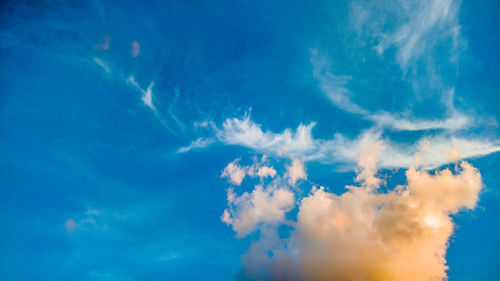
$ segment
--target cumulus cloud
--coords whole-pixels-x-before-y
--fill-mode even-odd
[[[446,254],[449,238],[453,234],[454,226],[451,216],[462,210],[475,208],[483,185],[480,172],[467,162],[461,162],[454,170],[444,169],[433,173],[411,166],[406,172],[407,184],[394,187],[384,191],[378,190],[381,183],[377,178],[378,154],[384,150],[384,143],[368,143],[358,156],[359,164],[356,180],[361,186],[348,186],[343,194],[335,194],[322,187],[313,186],[310,194],[297,201],[291,189],[279,184],[271,184],[266,187],[257,184],[251,193],[244,193],[239,197],[231,188],[228,192],[228,206],[221,220],[232,226],[238,237],[243,237],[258,228],[262,231],[260,238],[253,242],[249,250],[243,257],[242,277],[264,280],[273,279],[300,280],[419,280],[442,280],[447,278]],[[288,238],[281,238],[276,229],[282,223],[294,228]],[[298,212],[295,223],[284,219],[297,202]]]
[[[140,55],[140,45],[138,41],[134,40],[135,41],[131,42],[131,54],[133,58],[135,58]]]
[[[363,186],[368,189],[372,189],[377,187],[381,185],[381,180],[376,176],[378,160],[378,153],[385,149],[381,141],[377,141],[379,142],[373,143],[364,144],[360,153],[358,157],[358,168],[356,169],[357,175],[355,179],[358,182],[362,183]]]
[[[454,174],[448,169],[438,172],[434,175],[411,168],[406,173],[408,185],[398,187],[387,193],[379,193],[366,189],[352,189],[339,196],[321,189],[313,190],[311,195],[301,202],[297,225],[303,272],[307,279],[326,280],[441,280],[446,278],[447,267],[445,258],[449,238],[453,232],[454,225],[450,216],[462,209],[473,209],[482,186],[480,173],[468,163],[462,162],[460,173]]]
[[[228,178],[229,182],[230,182],[236,185],[240,185],[243,180],[243,179],[247,174],[246,168],[239,165],[238,164],[239,159],[237,159],[227,165],[224,170],[221,176],[221,177],[225,177]]]
[[[382,130],[375,128],[364,131],[356,138],[350,139],[340,134],[336,134],[330,139],[318,139],[313,137],[312,131],[314,123],[306,125],[300,124],[295,130],[287,129],[280,133],[271,132],[262,130],[261,125],[255,123],[247,116],[242,119],[232,118],[225,121],[221,128],[216,128],[216,136],[219,141],[232,145],[238,145],[250,148],[258,152],[291,159],[297,158],[306,161],[318,161],[324,163],[338,163],[354,167],[358,160],[358,156],[364,145],[382,140],[386,149],[380,153],[380,161],[378,168],[406,168],[415,164],[415,156],[418,152],[419,164],[424,168],[435,168],[445,164],[453,162],[446,154],[454,147],[459,146],[461,150],[457,160],[481,156],[500,151],[500,144],[498,140],[490,140],[471,136],[463,137],[441,134],[430,136],[425,136],[415,142],[403,144],[393,142],[382,134]]]
[[[257,172],[257,175],[262,178],[267,177],[274,177],[276,174],[276,170],[274,168],[265,166],[264,167],[260,167]]]
[[[292,165],[287,166],[287,171],[289,179],[289,184],[294,185],[298,179],[307,179],[307,176],[306,171],[304,165],[301,161],[297,159],[293,159],[292,161]]]
[[[245,176],[255,177],[257,176],[261,178],[271,177],[272,179],[276,174],[276,170],[272,167],[265,165],[266,158],[265,156],[259,161],[255,161],[255,158],[253,164],[249,166],[242,166],[237,163],[241,160],[237,159],[227,165],[223,171],[221,177],[227,178],[229,182],[235,185],[240,185],[243,180]]]
[[[229,188],[227,193],[228,209],[225,210],[222,216],[222,221],[231,226],[236,233],[237,237],[241,237],[245,236],[257,228],[261,224],[279,225],[285,222],[285,214],[291,210],[295,204],[295,197],[293,192],[287,188],[274,185],[269,185],[265,188],[258,184],[251,193],[245,192],[241,195],[237,195],[232,188]]]

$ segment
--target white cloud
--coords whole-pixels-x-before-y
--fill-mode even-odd
[[[247,174],[247,168],[245,167],[241,167],[238,163],[239,159],[237,159],[227,165],[224,170],[221,176],[221,177],[225,177],[229,179],[229,182],[236,185],[240,185],[243,180],[243,179]]]
[[[93,59],[95,63],[101,67],[106,71],[104,72],[110,72],[110,67],[108,63],[108,62],[96,57],[93,58]]]
[[[398,1],[402,8],[395,16],[401,18],[402,24],[391,34],[382,33],[377,35],[380,39],[379,44],[375,48],[380,55],[393,45],[397,48],[396,58],[401,68],[405,70],[410,62],[416,59],[435,45],[437,41],[448,37],[456,41],[458,36],[459,27],[457,21],[457,14],[458,4],[450,0],[425,0],[410,4],[405,1]]]
[[[243,119],[232,118],[225,121],[222,126],[222,129],[216,129],[216,137],[222,142],[228,144],[242,145],[264,153],[271,153],[281,155],[306,154],[310,154],[314,152],[315,146],[312,139],[311,130],[315,123],[307,125],[300,125],[294,133],[291,129],[287,129],[281,133],[266,132],[262,131],[261,126],[251,121],[248,116]]]
[[[153,97],[152,88],[154,85],[154,81],[151,81],[151,82],[145,91],[135,80],[134,76],[129,76],[128,82],[133,85],[136,89],[140,91],[142,94],[141,100],[142,100],[144,104],[154,111],[156,111],[156,109],[153,103]]]
[[[438,167],[442,165],[455,162],[459,160],[483,156],[500,151],[500,144],[498,140],[493,141],[482,139],[476,139],[472,137],[462,137],[439,136],[425,137],[421,139],[413,145],[397,145],[392,143],[386,150],[381,152],[381,166],[389,168],[409,167],[415,164],[415,156],[418,155],[420,164],[425,168],[429,169]],[[449,154],[452,149],[455,149],[460,146],[460,152],[456,151],[453,155],[456,157],[450,159]]]
[[[330,70],[330,66],[328,61],[326,58],[319,55],[317,50],[311,50],[311,62],[313,66],[313,75],[318,81],[321,89],[331,101],[331,102],[341,109],[351,113],[365,115],[369,112],[351,101],[350,97],[352,94],[346,85],[352,77],[334,75]]]
[[[257,172],[257,175],[262,178],[269,177],[273,178],[276,174],[277,173],[275,169],[271,167],[263,166],[265,167],[260,167]]]
[[[273,167],[265,166],[266,157],[265,156],[259,161],[254,160],[253,164],[249,166],[242,166],[237,163],[241,160],[237,159],[227,165],[222,173],[221,177],[228,178],[229,182],[236,185],[240,185],[243,180],[245,176],[255,177],[257,176],[262,179],[268,177],[272,178],[276,175],[276,171]]]
[[[300,179],[307,179],[307,176],[304,164],[299,160],[297,159],[293,159],[292,161],[292,165],[290,165],[286,167],[290,185],[295,185],[296,181]]]
[[[336,134],[332,139],[317,139],[312,136],[312,130],[314,123],[307,125],[300,125],[296,130],[286,129],[280,133],[276,133],[262,130],[260,125],[256,124],[247,116],[243,119],[227,119],[220,129],[216,129],[216,135],[219,141],[227,144],[245,146],[261,153],[292,159],[295,158],[307,161],[319,161],[325,163],[337,163],[351,165],[357,162],[357,158],[364,144],[383,140],[386,149],[380,153],[380,167],[387,168],[405,168],[415,164],[415,155],[419,154],[421,165],[426,168],[435,168],[444,164],[450,163],[450,159],[445,155],[455,146],[461,147],[460,159],[464,159],[481,156],[500,151],[500,141],[467,136],[463,137],[456,137],[445,134],[423,137],[414,143],[402,144],[397,144],[386,138],[382,138],[382,131],[374,128],[364,132],[354,139],[349,139],[340,134]],[[429,146],[427,150],[420,151],[425,145]]]
[[[216,141],[212,138],[205,138],[201,137],[193,141],[187,146],[179,148],[178,151],[180,153],[184,153],[193,150],[193,149],[204,148]]]
[[[318,54],[317,50],[311,50],[311,60],[314,76],[318,81],[321,89],[334,105],[343,110],[360,116],[365,119],[372,121],[375,125],[385,129],[396,131],[420,131],[434,129],[442,129],[452,131],[456,131],[470,128],[474,123],[471,118],[457,111],[453,105],[454,89],[444,91],[444,95],[449,99],[445,101],[448,113],[448,115],[443,119],[430,120],[420,119],[401,114],[381,111],[373,114],[361,106],[351,101],[352,92],[347,88],[347,82],[351,79],[350,77],[334,75],[330,70],[328,60]]]
[[[295,204],[295,198],[294,193],[287,188],[270,184],[265,188],[258,184],[251,193],[245,192],[239,197],[232,188],[228,189],[227,197],[228,199],[228,209],[225,210],[221,219],[227,224],[232,226],[238,237],[244,237],[256,229],[262,223],[274,225],[278,225],[285,222],[285,214],[291,210]]]
[[[454,112],[452,116],[444,119],[430,120],[424,120],[408,118],[404,118],[399,114],[393,114],[386,112],[381,112],[369,115],[366,118],[372,121],[379,126],[385,127],[395,131],[420,131],[434,129],[444,129],[454,131],[461,130],[470,127],[472,119],[460,113]]]
[[[382,141],[378,141],[373,143],[364,144],[358,156],[358,166],[356,170],[357,175],[355,181],[360,183],[367,189],[372,189],[377,187],[381,185],[381,180],[376,175],[378,163],[378,156],[381,151],[386,150],[382,143]]]

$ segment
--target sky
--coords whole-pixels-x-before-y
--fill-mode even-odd
[[[500,2],[495,0],[299,1],[159,1],[1,1],[0,10],[0,280],[453,280],[500,280],[500,132],[498,123],[500,119]]]

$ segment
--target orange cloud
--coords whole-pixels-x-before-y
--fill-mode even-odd
[[[285,214],[291,210],[295,192],[285,176],[277,176],[267,187],[257,186],[253,192],[237,196],[232,189],[227,193],[232,211],[226,210],[224,221],[232,226],[240,238],[258,228],[261,232],[259,240],[254,242],[243,258],[244,264],[242,273],[255,279],[283,278],[290,280],[400,280],[411,281],[442,280],[447,278],[446,254],[449,240],[455,226],[450,215],[455,214],[461,210],[475,208],[483,184],[479,171],[467,162],[461,162],[453,172],[448,168],[433,173],[413,167],[406,171],[407,184],[398,186],[384,193],[378,189],[382,181],[377,176],[377,153],[384,149],[382,143],[367,144],[358,157],[357,181],[360,186],[347,186],[347,191],[339,195],[328,191],[322,187],[313,187],[310,194],[297,202],[298,212],[296,221],[290,222],[285,219]],[[294,228],[289,238],[278,238],[277,222]]]

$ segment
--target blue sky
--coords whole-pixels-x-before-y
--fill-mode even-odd
[[[500,278],[500,179],[499,175],[500,61],[499,1],[434,0],[418,1],[210,1],[5,1],[0,6],[0,280],[239,280],[359,278],[377,280],[385,270],[391,274],[393,258],[417,264],[409,244],[415,243],[430,251],[421,254],[431,275],[452,280],[496,280]],[[404,236],[417,239],[394,243],[384,235],[415,219],[424,231],[413,225]],[[371,264],[363,248],[379,242],[389,264]],[[427,209],[422,213],[414,211],[397,220],[390,211],[413,200]],[[365,276],[350,275],[348,253],[356,257],[351,261],[368,270]],[[359,218],[354,202],[364,202],[371,208]],[[310,255],[317,240],[329,253]],[[373,220],[373,228],[360,230],[358,221]],[[346,229],[335,224],[337,214],[344,214]],[[408,200],[395,191],[400,185],[412,195]],[[321,211],[312,208],[317,200],[328,207]],[[405,264],[397,265],[404,270],[418,270]],[[463,159],[472,166],[461,166]]]

